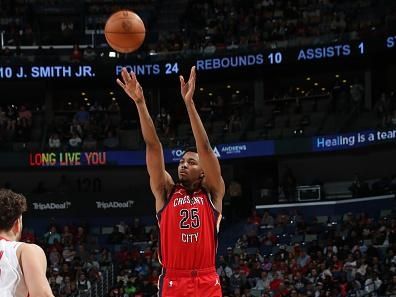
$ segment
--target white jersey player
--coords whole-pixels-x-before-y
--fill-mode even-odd
[[[37,245],[18,242],[20,238],[22,230],[22,213],[27,209],[25,197],[8,190],[0,189],[0,297],[54,297],[46,277],[46,259],[44,251]]]

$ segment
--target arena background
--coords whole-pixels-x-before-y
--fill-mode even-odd
[[[0,0],[0,151],[0,186],[24,193],[29,203],[23,240],[42,245],[48,256],[48,277],[56,297],[95,296],[155,296],[160,267],[157,258],[157,233],[153,197],[149,187],[143,143],[135,106],[115,83],[122,67],[135,71],[143,86],[150,111],[165,149],[167,168],[175,177],[177,162],[185,147],[194,142],[179,90],[178,74],[187,75],[191,66],[197,66],[198,79],[195,99],[214,149],[220,160],[227,189],[217,260],[224,296],[396,296],[395,215],[396,164],[395,151],[396,127],[396,36],[395,32],[396,8],[394,1],[373,1],[301,0],[297,1],[181,0],[88,1]],[[108,48],[103,35],[104,24],[109,14],[120,9],[135,10],[145,22],[147,33],[143,47],[133,54],[119,54]]]

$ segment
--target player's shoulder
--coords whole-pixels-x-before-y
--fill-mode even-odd
[[[26,253],[34,255],[43,254],[44,254],[44,250],[38,245],[29,243],[21,243],[20,247],[18,248],[21,252],[22,253],[26,254]]]
[[[201,188],[202,186],[203,191],[207,193],[212,199],[218,199],[222,200],[224,196],[225,193],[224,182],[222,179],[222,187],[221,187],[218,189],[213,189],[209,187],[209,185],[204,182],[203,181]]]
[[[209,196],[213,196],[213,193],[212,192],[207,185],[203,183],[200,188],[199,191],[200,192]]]
[[[43,249],[39,246],[35,244],[20,242],[20,244],[17,249],[16,253],[21,265],[27,261],[27,262],[31,260],[32,259],[39,259],[45,257],[45,253]]]
[[[168,197],[171,197],[179,194],[183,194],[185,192],[185,188],[179,183],[175,183],[171,185],[170,188],[168,195]]]

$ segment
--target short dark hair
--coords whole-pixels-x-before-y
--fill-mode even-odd
[[[27,209],[27,205],[26,198],[22,194],[18,194],[8,189],[0,189],[0,230],[5,231],[9,231],[12,227],[14,223]]]
[[[187,152],[191,152],[198,153],[197,148],[194,146],[189,146],[184,148],[184,152],[182,156],[184,156]]]

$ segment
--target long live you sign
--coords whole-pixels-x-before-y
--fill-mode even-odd
[[[107,165],[107,156],[106,152],[48,152],[44,153],[29,153],[29,165],[32,167],[67,167],[87,165],[88,166],[96,166]]]

